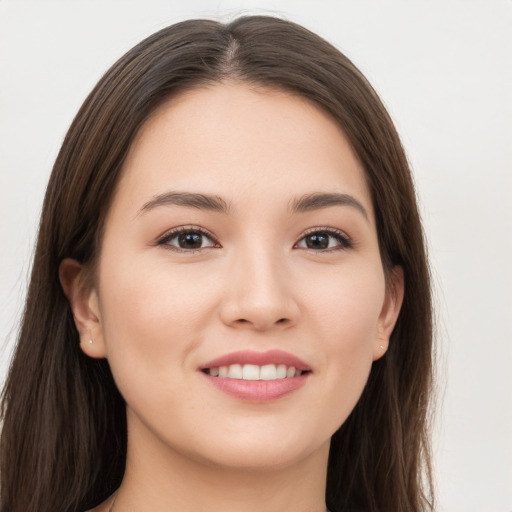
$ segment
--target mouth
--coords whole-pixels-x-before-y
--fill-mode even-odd
[[[242,351],[229,354],[213,360],[199,368],[210,384],[219,390],[237,399],[253,402],[265,402],[277,399],[296,391],[305,385],[312,370],[306,363],[294,355],[278,350],[272,350],[267,352],[247,351]]]
[[[202,369],[203,372],[212,377],[238,379],[250,381],[269,381],[294,378],[310,372],[310,370],[302,370],[298,369],[293,366],[288,366],[284,364],[268,364],[260,366],[255,364],[233,364],[222,366]]]

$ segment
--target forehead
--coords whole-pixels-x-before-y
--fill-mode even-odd
[[[312,102],[295,94],[279,90],[256,88],[246,84],[228,83],[187,91],[171,99],[156,110],[138,133],[127,156],[114,203],[125,202],[134,205],[162,193],[167,189],[184,190],[219,195],[234,205],[238,203],[246,205],[263,199],[283,203],[293,197],[315,191],[349,193],[358,197],[370,214],[373,213],[364,171],[342,130],[332,117]]]

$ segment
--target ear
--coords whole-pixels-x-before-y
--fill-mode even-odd
[[[95,288],[92,284],[87,269],[81,264],[74,259],[66,258],[61,263],[59,269],[59,279],[64,292],[70,304],[73,314],[75,324],[80,336],[80,345],[83,352],[87,355],[94,358],[103,358],[107,355],[102,328],[98,296]]]
[[[399,266],[395,266],[391,271],[386,288],[386,294],[384,302],[378,321],[377,335],[373,353],[373,361],[377,360],[385,354],[389,345],[389,340],[399,315],[404,297],[404,280],[403,269]]]

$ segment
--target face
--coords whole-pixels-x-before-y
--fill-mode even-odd
[[[147,121],[130,150],[107,220],[95,284],[86,297],[85,314],[75,313],[80,329],[95,341],[82,347],[91,357],[107,357],[118,386],[127,403],[130,443],[151,444],[193,460],[225,467],[283,467],[320,452],[326,455],[330,437],[350,414],[365,386],[373,361],[383,355],[400,306],[400,292],[388,292],[378,246],[372,203],[363,170],[338,125],[325,113],[305,99],[283,92],[251,89],[247,85],[225,84],[187,92],[165,104]]]

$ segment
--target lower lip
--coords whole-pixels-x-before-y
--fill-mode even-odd
[[[221,391],[240,400],[255,402],[266,402],[278,399],[287,395],[301,388],[306,382],[311,373],[306,373],[300,376],[296,377],[266,381],[262,380],[247,380],[239,379],[214,377],[202,372],[202,373],[209,383]]]

